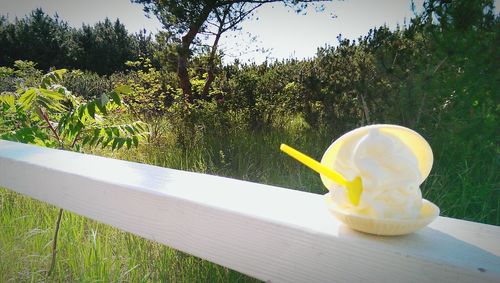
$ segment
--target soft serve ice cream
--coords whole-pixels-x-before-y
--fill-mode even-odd
[[[358,205],[352,204],[348,199],[346,189],[342,186],[332,183],[329,188],[335,206],[339,209],[353,214],[372,218],[397,219],[415,219],[419,217],[422,205],[422,198],[419,186],[425,178],[419,169],[419,161],[414,152],[399,137],[383,130],[379,127],[371,127],[365,131],[360,131],[342,139],[342,144],[338,149],[333,163],[327,165],[341,174],[349,181],[358,176],[362,177],[363,191]]]

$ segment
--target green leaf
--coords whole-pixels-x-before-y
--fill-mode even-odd
[[[104,137],[102,136],[100,136],[95,145],[96,145],[96,146],[104,140]]]
[[[68,119],[69,117],[67,115],[63,115],[58,122],[58,131],[60,135],[65,128],[66,128]]]
[[[118,144],[118,140],[116,139],[114,139],[112,145],[112,150],[116,150],[115,149]]]
[[[67,71],[66,69],[61,69],[57,70],[50,72],[43,76],[41,84],[41,87],[46,89],[47,87],[51,85],[59,82],[62,80],[63,76]]]
[[[130,134],[134,135],[136,133],[135,128],[131,125],[125,125],[124,127]]]
[[[96,99],[96,104],[101,113],[106,114],[107,114],[106,106],[109,101],[109,99],[107,95],[106,94],[102,94],[100,98],[97,101]]]
[[[103,141],[102,145],[102,149],[103,148],[107,147],[112,140],[114,139],[110,138],[107,138],[107,139]]]
[[[107,113],[106,107],[105,106],[103,107],[100,103],[96,103],[96,105],[100,112],[106,115]]]
[[[78,122],[71,130],[70,132],[71,136],[75,136],[81,131],[84,126],[81,122]]]
[[[0,102],[2,102],[6,104],[9,108],[10,109],[14,109],[15,107],[15,95],[13,94],[9,94],[5,93],[0,95]]]
[[[62,87],[57,88],[57,92],[61,94],[66,97],[67,93],[67,89],[66,88],[61,86]]]
[[[137,136],[133,136],[132,139],[133,144],[136,148],[137,147],[139,142],[139,138]]]
[[[80,105],[77,110],[78,114],[78,118],[81,119],[82,119],[82,118],[84,115],[86,111],[85,112],[86,108],[86,105]]]
[[[105,128],[104,131],[106,134],[108,138],[112,138],[113,136],[112,129],[110,128]]]
[[[38,99],[39,104],[44,107],[50,110],[57,112],[63,112],[67,109],[66,108],[63,104],[56,100],[48,98],[43,96],[39,96]]]
[[[35,112],[36,114],[40,120],[44,120],[45,119],[44,115],[42,111],[38,106],[36,109],[35,107]]]
[[[131,93],[132,91],[131,87],[127,85],[121,85],[117,87],[116,86],[115,91],[118,93],[127,95]]]
[[[65,99],[65,95],[55,91],[44,89],[43,88],[38,90],[41,92],[41,95],[51,99],[58,100],[63,100]]]
[[[117,92],[113,91],[109,93],[108,92],[109,97],[111,97],[114,103],[118,104],[116,105],[121,105],[121,101],[120,97]]]
[[[82,141],[82,146],[83,146],[90,142],[92,138],[92,136],[88,135],[87,137],[86,135]]]
[[[32,128],[22,128],[16,131],[15,132],[15,137],[17,140],[18,141],[25,143],[33,143],[35,140],[34,132]]]
[[[63,78],[63,76],[67,71],[67,69],[57,69],[59,70],[55,70],[50,73],[53,73],[56,77],[57,75],[57,77],[59,80]]]
[[[113,134],[118,137],[120,136],[120,132],[119,127],[112,127],[111,129]]]
[[[27,90],[20,96],[19,101],[20,106],[24,111],[28,111],[31,107],[33,103],[38,95],[38,91],[36,89],[32,88],[31,88]]]
[[[100,136],[100,134],[101,130],[99,129],[94,129],[93,136],[89,143],[90,147],[91,146],[97,145],[97,142]]]
[[[101,105],[104,107],[106,106],[109,101],[109,99],[107,95],[106,94],[102,94],[100,98]]]
[[[121,149],[123,146],[125,142],[125,140],[123,139],[119,139],[118,142],[117,150]]]
[[[87,103],[87,111],[90,117],[93,117],[91,118],[95,119],[95,108],[96,104],[95,101],[94,101]]]

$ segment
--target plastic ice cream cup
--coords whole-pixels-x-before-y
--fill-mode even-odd
[[[388,194],[388,199],[392,198],[390,187],[382,187],[383,192],[368,189],[363,181],[363,192],[361,198],[363,203],[363,194],[373,194],[364,196],[366,201],[361,207],[352,206],[348,202],[344,205],[340,198],[333,199],[333,195],[339,196],[339,187],[325,176],[321,176],[323,184],[329,189],[331,193],[326,194],[326,203],[331,213],[338,219],[352,229],[368,233],[380,235],[399,235],[411,233],[431,223],[439,214],[439,208],[431,202],[421,198],[420,186],[430,173],[433,162],[433,156],[431,148],[425,139],[415,131],[401,126],[384,124],[366,126],[355,129],[343,135],[331,144],[324,154],[321,163],[330,168],[337,170],[342,168],[334,168],[334,162],[346,157],[345,152],[349,153],[359,145],[362,140],[372,133],[372,137],[385,139],[386,138],[396,145],[397,152],[378,155],[385,159],[386,164],[390,160],[391,154],[404,155],[398,162],[408,157],[408,163],[414,164],[410,168],[416,168],[412,171],[413,182],[409,189],[412,198],[408,200],[408,205],[413,208],[407,211],[412,211],[411,216],[406,212],[399,214],[398,206],[387,207],[393,205],[391,201],[376,203],[378,209],[384,211],[384,204],[391,213],[390,217],[385,214],[364,213],[362,206],[369,207],[366,211],[370,211],[368,197],[375,203],[381,194]],[[397,206],[406,205],[405,193],[396,192],[398,200]],[[365,148],[371,149],[371,144],[365,144]],[[370,156],[362,157],[366,159],[373,158]],[[339,152],[344,152],[344,156],[340,156]],[[367,162],[374,161],[375,165],[377,160],[368,160]],[[385,173],[393,171],[387,169]],[[363,180],[363,174],[359,175]],[[385,181],[390,179],[381,178]]]

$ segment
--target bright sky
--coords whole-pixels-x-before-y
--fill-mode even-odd
[[[410,0],[347,0],[326,3],[324,12],[315,12],[314,8],[309,8],[306,15],[296,13],[280,4],[268,4],[257,10],[254,19],[243,22],[241,31],[229,34],[222,41],[222,47],[227,55],[226,62],[233,61],[236,57],[243,61],[252,61],[261,62],[267,58],[305,58],[314,56],[318,47],[337,44],[337,37],[340,33],[345,38],[355,39],[367,33],[369,29],[386,24],[391,28],[395,28],[397,24],[401,25],[413,15]],[[58,14],[63,20],[76,27],[80,27],[82,23],[92,24],[107,17],[113,20],[119,18],[125,25],[130,32],[136,32],[142,29],[155,33],[161,29],[161,23],[153,16],[149,19],[145,17],[141,5],[133,4],[127,0],[0,0],[0,14],[7,15],[11,20],[16,17],[22,17],[39,6],[50,15]],[[421,9],[423,0],[415,0],[417,9]],[[265,53],[251,51],[258,48],[269,50]],[[251,37],[256,37],[257,41],[252,41]]]

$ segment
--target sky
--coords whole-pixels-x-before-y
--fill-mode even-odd
[[[308,8],[305,14],[298,14],[280,4],[267,4],[259,8],[252,19],[244,21],[241,25],[241,31],[228,33],[221,41],[221,48],[225,55],[225,62],[231,62],[237,58],[242,62],[254,61],[259,63],[267,59],[309,58],[314,56],[318,47],[329,45],[335,46],[338,42],[337,37],[341,33],[343,38],[355,39],[366,34],[370,28],[386,25],[393,29],[398,25],[402,25],[413,16],[410,0],[346,0],[326,3],[322,12],[318,12],[312,7]],[[49,15],[58,14],[60,18],[75,27],[80,27],[82,23],[91,24],[103,20],[107,17],[113,20],[117,18],[125,25],[129,32],[137,32],[142,29],[155,33],[162,29],[160,22],[153,16],[148,19],[142,9],[142,5],[131,3],[127,0],[0,0],[0,14],[7,15],[10,20],[28,14],[35,8],[40,7]],[[421,10],[423,0],[414,0],[417,10]],[[256,52],[257,48],[267,52]]]

